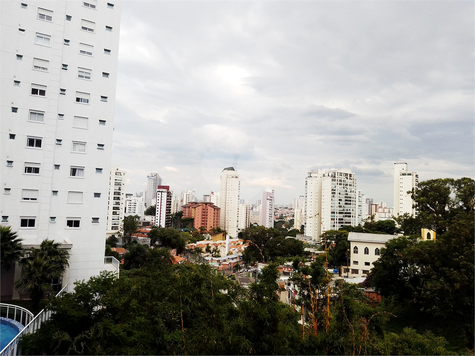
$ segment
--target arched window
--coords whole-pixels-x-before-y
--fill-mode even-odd
[[[358,254],[358,248],[356,245],[353,250],[354,255],[355,254]]]
[[[369,255],[369,248],[367,247],[365,247],[364,252],[365,255]]]
[[[380,253],[380,252],[379,248],[376,248],[375,251],[375,255],[379,255]]]

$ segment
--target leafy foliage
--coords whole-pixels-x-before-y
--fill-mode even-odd
[[[149,216],[155,216],[156,214],[156,205],[154,205],[147,207],[148,208],[144,211],[144,215]]]
[[[137,215],[134,216],[131,215],[127,216],[123,219],[123,225],[124,237],[125,245],[129,244],[131,242],[132,236],[137,230],[139,226],[140,221],[140,217]]]
[[[17,232],[12,231],[10,226],[0,226],[0,243],[1,241],[0,249],[0,253],[1,269],[8,269],[17,262],[19,261],[23,254],[22,239],[19,238]]]

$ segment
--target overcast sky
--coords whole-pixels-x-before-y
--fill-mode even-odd
[[[219,178],[223,167],[233,166],[239,173],[241,181],[241,198],[255,202],[266,188],[274,187],[277,204],[286,204],[305,192],[305,178],[310,170],[320,168],[347,168],[355,172],[358,188],[376,201],[383,200],[392,206],[393,163],[403,161],[424,180],[436,178],[474,176],[474,1],[157,1],[123,0],[113,155],[113,163],[128,172],[127,192],[145,191],[147,174],[157,171],[176,194],[186,189],[195,189],[197,197],[219,190]]]

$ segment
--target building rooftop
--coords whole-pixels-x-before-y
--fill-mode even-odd
[[[362,233],[350,232],[348,236],[348,241],[362,242],[385,243],[391,239],[399,237],[396,235],[382,234]]]

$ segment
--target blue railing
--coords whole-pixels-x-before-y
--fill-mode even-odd
[[[0,352],[0,356],[18,356],[18,343],[21,337],[26,334],[32,333],[39,329],[44,322],[48,321],[51,317],[52,311],[43,309],[33,318],[33,314],[24,308],[20,307],[16,307],[20,310],[23,309],[31,315],[27,324],[11,342]],[[56,297],[58,297],[65,293],[67,288],[67,284],[61,291],[57,293]],[[16,306],[10,305],[11,308]],[[2,309],[4,305],[2,302]]]

